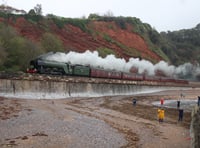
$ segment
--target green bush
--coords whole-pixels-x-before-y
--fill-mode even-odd
[[[113,50],[108,48],[101,47],[96,49],[101,57],[104,57],[102,58],[106,57],[106,56],[111,54],[116,55],[114,51]]]
[[[65,25],[70,24],[74,26],[79,27],[82,31],[86,32],[88,31],[87,26],[87,25],[89,21],[90,20],[84,19],[74,18],[76,19],[68,18],[59,17],[52,15],[48,15],[48,19],[54,20],[53,21],[61,30]]]
[[[0,64],[0,70],[12,71],[16,71],[21,70],[25,71],[25,70],[28,66],[30,60],[41,54],[41,48],[36,44],[18,35],[13,28],[7,25],[0,23],[0,59],[1,57]]]
[[[103,38],[108,42],[112,42],[113,40],[112,39],[109,35],[105,34],[104,33]]]
[[[44,19],[43,16],[39,15],[33,15],[28,14],[24,15],[24,16],[26,20],[30,20],[32,22],[38,23],[38,22],[43,20]]]
[[[64,50],[64,46],[60,39],[55,35],[51,33],[46,32],[46,33],[43,34],[41,40],[41,45],[44,50],[44,51],[49,52],[53,51],[56,52],[58,51],[63,52]]]

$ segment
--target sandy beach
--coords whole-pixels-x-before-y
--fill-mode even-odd
[[[33,148],[79,148],[86,147],[90,148],[97,147],[102,147],[106,148],[115,147],[126,147],[153,148],[157,147],[162,148],[190,148],[190,129],[191,113],[188,111],[184,113],[184,117],[182,122],[178,122],[178,109],[165,108],[165,117],[163,123],[159,123],[157,117],[157,106],[152,105],[152,102],[158,101],[162,98],[169,99],[167,100],[180,98],[180,93],[184,93],[184,99],[197,99],[199,89],[192,89],[188,90],[178,90],[132,96],[113,96],[90,98],[83,98],[51,99],[30,99],[8,98],[0,97],[0,147]],[[133,107],[132,100],[133,98],[137,98],[137,104]]]

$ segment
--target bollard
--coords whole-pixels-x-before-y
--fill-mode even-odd
[[[184,110],[183,109],[179,109],[179,117],[178,121],[182,121],[183,120],[183,116]]]
[[[198,96],[198,106],[200,106],[200,96]]]
[[[180,100],[178,100],[177,103],[177,108],[180,108]]]
[[[162,106],[164,104],[164,100],[165,99],[161,98],[160,103]]]
[[[133,106],[135,106],[137,102],[136,98],[135,100],[134,98],[133,100],[132,103],[133,101]]]

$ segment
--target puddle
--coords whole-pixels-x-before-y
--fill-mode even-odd
[[[197,106],[197,99],[192,100],[190,99],[183,99],[185,100],[180,100],[180,108],[188,111],[191,111],[196,104]],[[179,100],[164,100],[164,104],[162,106],[160,101],[156,101],[152,103],[152,104],[156,106],[160,107],[164,106],[162,107],[173,108],[177,108],[177,101]]]

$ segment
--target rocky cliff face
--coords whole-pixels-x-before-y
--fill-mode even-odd
[[[64,24],[62,27],[59,27],[53,20],[46,18],[41,19],[34,22],[22,15],[17,17],[10,16],[7,18],[0,17],[0,22],[6,22],[10,25],[15,28],[20,35],[33,41],[40,44],[41,37],[44,33],[49,32],[57,36],[62,42],[66,51],[74,51],[83,52],[87,50],[92,50],[90,51],[96,50],[100,48],[107,48],[112,50],[118,57],[122,57],[126,59],[133,57],[139,57],[152,60],[157,61],[161,60],[162,58],[150,49],[147,43],[142,36],[134,32],[134,26],[126,23],[126,27],[127,28],[123,29],[113,21],[99,21],[91,20],[86,24],[87,32],[76,25],[73,25],[69,23]]]

